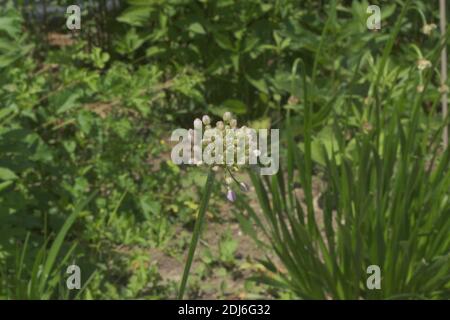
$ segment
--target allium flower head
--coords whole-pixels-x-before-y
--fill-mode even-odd
[[[429,60],[425,59],[422,58],[417,61],[417,66],[420,71],[424,71],[423,70],[432,66],[431,62]]]
[[[234,118],[231,112],[225,112],[221,120],[217,121],[214,127],[211,119],[208,115],[204,115],[199,119],[194,119],[194,129],[189,129],[188,142],[193,152],[193,158],[189,160],[189,164],[193,164],[198,166],[211,165],[211,170],[218,173],[222,171],[224,184],[226,188],[226,199],[231,202],[236,202],[236,192],[232,190],[232,185],[236,184],[242,192],[248,192],[251,188],[244,182],[240,182],[235,175],[245,163],[245,159],[252,157],[261,157],[261,152],[257,147],[257,138],[255,130],[244,126],[239,128],[237,120]],[[208,159],[202,161],[205,149],[215,159],[212,164]],[[222,153],[213,148],[216,142],[220,143],[224,143],[224,148]],[[198,129],[202,129],[204,125],[205,131],[200,131],[200,139],[198,139]],[[201,144],[196,144],[197,139]]]
[[[423,25],[422,29],[422,33],[426,35],[430,35],[433,30],[437,28],[436,24],[432,23],[431,24],[427,24]]]

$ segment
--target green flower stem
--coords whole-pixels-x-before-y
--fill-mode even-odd
[[[204,188],[203,196],[201,202],[199,211],[195,225],[189,249],[187,260],[185,266],[181,283],[178,295],[178,299],[183,299],[184,292],[186,287],[187,281],[195,252],[201,231],[206,212],[207,207],[212,190],[214,179],[214,171],[210,168],[208,175]]]

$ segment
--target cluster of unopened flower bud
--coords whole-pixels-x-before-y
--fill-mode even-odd
[[[216,155],[216,150],[210,150],[216,161],[211,166],[213,171],[218,172],[223,169],[227,191],[227,199],[233,203],[236,199],[236,194],[233,190],[232,186],[235,182],[242,191],[246,192],[250,189],[247,184],[239,181],[234,177],[233,173],[239,171],[241,167],[245,165],[245,159],[248,159],[251,153],[254,157],[258,157],[260,153],[257,147],[256,135],[252,134],[252,130],[244,126],[238,128],[237,121],[230,112],[225,112],[221,120],[216,122],[213,128],[211,119],[208,115],[204,115],[201,119],[194,119],[194,129],[189,129],[190,140],[193,146],[194,155],[192,161],[193,164],[199,165],[206,165],[205,161],[202,160],[203,152],[207,148],[215,147],[216,141],[220,145],[222,153]],[[194,144],[194,130],[204,127],[204,132],[201,141],[201,147]],[[225,150],[223,150],[222,146],[225,146]]]
[[[421,71],[426,70],[424,69],[428,68],[432,67],[432,63],[429,60],[422,58],[418,60],[417,61],[417,68]]]
[[[194,119],[194,129],[189,130],[190,141],[194,155],[191,161],[192,164],[203,165],[206,163],[202,160],[203,154],[203,150],[209,149],[209,153],[215,158],[212,165],[210,160],[205,164],[211,164],[214,171],[218,171],[223,167],[227,167],[232,170],[237,171],[246,163],[246,159],[259,157],[261,153],[257,148],[257,136],[256,131],[243,126],[239,128],[237,126],[237,121],[230,112],[225,112],[222,120],[216,122],[215,127],[211,126],[211,119],[208,115],[204,115],[201,119]],[[195,130],[200,130],[198,135],[202,135],[200,144],[195,145]],[[220,153],[214,148],[217,142]],[[204,124],[204,132],[201,131]]]
[[[422,33],[426,35],[430,35],[433,30],[437,28],[436,24],[432,23],[430,24],[424,24],[422,28]]]

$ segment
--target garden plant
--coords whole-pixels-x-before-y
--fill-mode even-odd
[[[450,153],[448,146],[448,21],[450,6],[443,1],[293,0],[222,0],[22,1],[0,0],[0,299],[338,299],[450,299]],[[196,143],[198,127],[204,134]],[[215,148],[223,142],[223,155]]]

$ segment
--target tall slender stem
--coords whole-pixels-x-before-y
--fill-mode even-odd
[[[441,85],[443,89],[446,84],[447,78],[447,46],[446,43],[441,52]],[[446,0],[440,0],[440,30],[445,42],[447,41],[446,26]],[[448,107],[447,94],[446,90],[443,90],[441,98],[442,109],[443,117],[444,121],[446,121],[448,112]],[[445,125],[443,132],[443,144],[445,149],[449,148],[448,147],[448,125]]]
[[[196,220],[192,237],[189,249],[187,260],[185,266],[181,283],[178,295],[178,299],[183,299],[184,292],[186,287],[187,281],[195,252],[205,217],[207,207],[212,190],[214,179],[214,171],[210,168],[208,175],[207,180],[205,184],[202,198],[200,206],[198,215]]]

